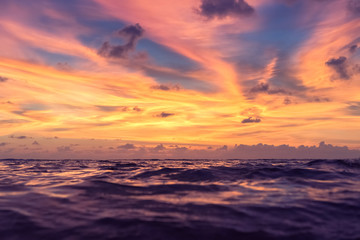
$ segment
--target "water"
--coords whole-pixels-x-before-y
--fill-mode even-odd
[[[148,239],[272,239],[332,239],[341,240],[360,239],[360,160],[167,160],[116,160],[103,161],[81,160],[0,160],[0,239]]]

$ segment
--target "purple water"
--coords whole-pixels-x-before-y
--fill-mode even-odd
[[[332,239],[341,240],[360,239],[360,160],[114,160],[97,161],[89,160],[10,160],[0,160],[0,239],[148,239],[296,239]]]

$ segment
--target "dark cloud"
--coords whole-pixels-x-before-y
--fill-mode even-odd
[[[358,16],[360,16],[360,1],[358,0],[349,0],[348,3],[348,5],[347,6],[349,11]]]
[[[133,111],[139,112],[143,110],[137,106],[135,106],[134,108],[133,106]]]
[[[137,23],[138,24],[128,26],[122,29],[117,32],[118,36],[126,40],[127,41],[125,44],[121,45],[113,45],[109,42],[104,42],[98,51],[98,54],[105,57],[112,58],[127,58],[129,53],[130,52],[134,50],[138,39],[141,38],[144,32],[144,29]],[[139,58],[139,57],[143,58],[145,56],[138,56],[138,55],[135,57]]]
[[[154,89],[166,91],[169,91],[170,89],[171,88],[165,85],[161,84],[159,85],[153,86],[150,88]]]
[[[152,89],[165,91],[176,90],[176,91],[180,90],[180,89],[179,85],[175,84],[176,85],[172,85],[158,84],[160,85],[156,85],[151,87]]]
[[[317,97],[312,97],[307,100],[310,102],[319,102],[317,103],[324,102],[330,102],[331,100],[330,98],[324,97],[325,98]]]
[[[9,143],[3,142],[1,142],[0,145],[0,147],[5,146]]]
[[[161,113],[155,116],[159,117],[164,118],[166,118],[174,115],[176,114],[172,113],[163,112]]]
[[[0,76],[0,82],[5,82],[9,80],[8,78]]]
[[[136,47],[135,46],[136,41],[142,36],[145,30],[137,23],[134,25],[130,25],[118,31],[118,35],[120,36],[128,39],[128,41],[127,45],[128,45],[132,48]]]
[[[228,16],[247,16],[252,15],[255,11],[253,7],[248,4],[245,0],[201,0],[201,4],[197,10],[197,12],[201,15],[206,17],[210,19],[217,17],[218,18],[224,18]]]
[[[18,139],[32,139],[32,137],[24,136],[25,135],[19,136],[10,135],[9,138]]]
[[[255,86],[250,89],[250,93],[254,94],[261,93],[266,93],[271,95],[274,94],[286,94],[291,95],[291,93],[281,88],[271,88],[269,84],[267,83],[260,82]]]
[[[269,90],[269,84],[261,82],[262,83],[259,83],[255,86],[250,89],[250,91],[251,93],[266,92]]]
[[[134,149],[137,147],[133,144],[132,144],[126,143],[128,144],[121,145],[116,148],[121,149],[126,149],[127,150]]]
[[[272,94],[286,94],[291,95],[291,93],[285,90],[280,88],[275,88],[277,89],[270,89],[267,93],[271,95]]]
[[[244,120],[243,118],[242,123],[257,123],[261,122],[261,119],[257,118],[254,118],[250,117],[245,119]]]
[[[346,80],[350,79],[350,74],[348,73],[347,66],[347,58],[343,56],[338,57],[340,58],[333,58],[327,61],[325,64],[330,67],[334,70],[336,71],[340,78]]]
[[[34,145],[41,145],[36,141],[35,141],[31,144]]]
[[[292,103],[291,99],[287,98],[285,98],[283,102],[285,105],[288,105]]]
[[[349,51],[352,53],[356,53],[355,52],[358,48],[359,47],[355,44],[356,45],[353,45],[349,47]]]
[[[98,51],[98,54],[105,57],[119,58],[123,58],[127,57],[125,56],[130,49],[128,49],[126,45],[122,45],[114,46],[112,45],[108,42],[104,42],[101,47]]]

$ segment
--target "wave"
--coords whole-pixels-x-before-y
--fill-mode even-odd
[[[360,222],[360,180],[359,176],[360,160],[193,160],[105,160],[101,161],[87,160],[12,160],[0,160],[0,239],[177,239],[300,239],[351,240],[360,239],[360,230],[358,226]]]

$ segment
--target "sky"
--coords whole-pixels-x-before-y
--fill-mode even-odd
[[[185,0],[179,1],[157,0],[75,0],[71,1],[41,0],[36,1],[2,0],[0,4],[0,125],[0,158],[147,158],[216,157],[237,158],[266,157],[274,149],[274,157],[305,157],[360,156],[360,0]],[[259,152],[252,155],[248,151]]]

